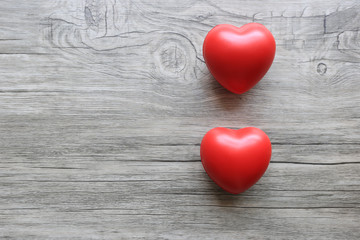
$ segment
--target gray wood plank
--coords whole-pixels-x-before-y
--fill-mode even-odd
[[[313,239],[360,239],[360,211],[360,84],[360,6],[357,1],[325,0],[279,1],[207,1],[189,0],[182,1],[102,0],[15,1],[1,1],[0,10],[0,239]],[[228,23],[239,26],[253,21],[262,23],[272,31],[277,41],[276,57],[271,69],[261,82],[247,93],[239,96],[227,92],[209,74],[202,56],[202,42],[208,31],[217,24]],[[268,170],[262,179],[249,191],[236,196],[224,192],[209,179],[202,168],[199,155],[199,146],[202,136],[210,129],[217,126],[236,128],[254,126],[263,129],[273,142],[273,156]]]

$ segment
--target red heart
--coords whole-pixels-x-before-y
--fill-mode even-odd
[[[204,41],[203,48],[203,55],[207,66],[214,78],[225,88],[234,93],[240,94],[246,92],[258,83],[266,73],[272,64],[275,55],[276,45],[273,35],[267,28],[261,24],[255,23],[249,23],[239,28],[232,25],[224,24],[218,25],[209,31]]]
[[[201,143],[200,150],[201,160],[205,170],[212,180],[222,188],[230,193],[237,194],[245,191],[257,182],[265,172],[270,161],[271,155],[271,143],[267,135],[261,130],[257,128],[251,127],[235,130],[225,128],[217,127],[206,133]]]

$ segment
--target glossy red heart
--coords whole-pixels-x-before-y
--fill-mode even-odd
[[[234,93],[240,94],[246,92],[258,83],[263,77],[271,66],[275,55],[276,45],[274,37],[266,27],[258,23],[249,23],[239,28],[232,25],[224,24],[215,26],[207,35],[204,41],[203,48],[203,54],[207,67],[216,80],[225,88]]]
[[[259,180],[265,172],[270,161],[271,155],[271,142],[267,135],[261,130],[257,128],[251,127],[235,130],[225,128],[217,127],[206,133],[201,143],[200,150],[201,160],[205,170],[212,180],[222,188],[230,193],[237,194],[247,190]]]

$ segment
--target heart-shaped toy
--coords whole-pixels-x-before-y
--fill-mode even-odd
[[[232,25],[224,24],[215,26],[207,35],[204,41],[203,48],[203,54],[207,67],[216,80],[224,87],[233,93],[240,94],[246,92],[258,83],[263,77],[271,66],[275,55],[276,45],[274,37],[266,27],[258,23],[249,23],[239,28]]]
[[[270,161],[271,155],[271,143],[269,137],[260,129],[253,127],[249,127],[237,130],[225,128],[217,127],[206,133],[201,143],[200,150],[201,160],[205,170],[212,180],[222,188],[230,193],[237,194],[247,190],[259,180],[265,172]]]

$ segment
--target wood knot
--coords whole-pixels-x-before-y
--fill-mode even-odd
[[[327,69],[327,65],[323,63],[319,63],[317,66],[317,70],[318,74],[323,75],[326,73]]]
[[[160,40],[154,47],[153,53],[154,59],[154,67],[157,71],[157,75],[159,75],[159,78],[164,78],[168,80],[170,76],[170,78],[174,78],[182,79],[182,82],[187,79],[193,79],[190,76],[193,72],[195,62],[196,58],[196,52],[192,44],[188,38],[180,34],[169,33],[165,33]]]
[[[184,70],[184,69],[186,65],[186,56],[184,51],[180,45],[176,42],[172,41],[172,42],[165,43],[159,50],[159,60],[163,70],[171,74],[176,74]]]

